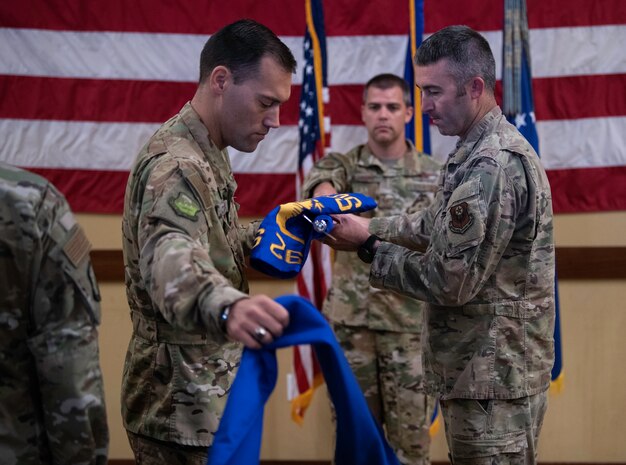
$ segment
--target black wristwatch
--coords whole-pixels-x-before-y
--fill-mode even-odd
[[[228,333],[227,330],[227,323],[230,313],[231,305],[227,305],[229,306],[224,307],[220,314],[219,319],[219,325],[221,330],[226,334]]]
[[[374,235],[370,235],[367,239],[357,250],[357,254],[360,259],[367,264],[371,264],[374,258],[375,252],[374,245],[376,242],[382,240],[378,236]]]

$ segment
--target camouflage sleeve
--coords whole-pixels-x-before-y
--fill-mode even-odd
[[[430,241],[434,221],[443,203],[443,176],[441,165],[429,156],[423,156],[421,160],[424,172],[429,172],[434,178],[438,178],[437,183],[433,182],[433,187],[437,189],[434,199],[426,207],[414,212],[395,216],[377,217],[372,218],[369,227],[369,232],[376,235],[386,241],[417,251],[425,251]]]
[[[394,290],[417,299],[441,305],[454,306],[464,305],[476,295],[495,270],[513,233],[518,212],[514,185],[503,169],[494,159],[484,157],[478,160],[469,170],[462,183],[455,188],[447,204],[438,214],[429,246],[425,253],[414,252],[394,244],[383,243],[377,251],[371,270],[371,281],[374,286]]]
[[[439,191],[434,200],[428,207],[411,214],[372,218],[369,225],[369,232],[379,237],[385,241],[390,242],[415,251],[424,251],[427,247],[430,241],[434,220],[443,200],[441,191]]]
[[[138,245],[141,252],[139,267],[144,282],[152,300],[168,322],[174,326],[189,331],[205,326],[217,339],[224,337],[219,325],[219,313],[222,308],[248,296],[236,288],[216,267],[211,257],[211,251],[227,260],[233,255],[230,246],[226,242],[211,243],[212,238],[224,236],[222,218],[218,218],[216,209],[207,205],[203,215],[202,201],[187,182],[177,161],[170,158],[159,162],[151,172],[147,182],[138,222]]]
[[[259,226],[262,220],[261,219],[255,220],[246,225],[241,225],[238,230],[240,241],[242,245],[243,251],[245,256],[249,256],[254,243],[255,236]]]
[[[33,294],[32,311],[34,331],[28,341],[28,346],[35,360],[41,404],[48,443],[55,463],[106,464],[109,438],[104,397],[102,376],[99,363],[98,338],[97,326],[100,322],[99,292],[89,257],[89,244],[83,231],[75,221],[65,201],[54,189],[50,188],[44,201],[40,220],[49,225],[48,236],[44,235],[42,260]]]
[[[338,153],[329,153],[316,163],[310,171],[303,183],[301,196],[303,199],[312,197],[315,187],[324,182],[330,182],[339,193],[350,192],[349,175],[353,170],[354,163],[345,155]]]

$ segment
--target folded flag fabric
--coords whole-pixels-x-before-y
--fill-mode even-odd
[[[293,202],[280,205],[273,209],[263,220],[258,230],[250,258],[250,264],[255,269],[276,278],[287,279],[296,276],[302,268],[308,255],[312,239],[318,239],[324,235],[313,228],[313,222],[322,215],[326,219],[328,227],[325,232],[329,233],[332,226],[332,221],[328,215],[347,213],[356,213],[371,210],[377,206],[376,201],[372,198],[363,194],[355,193],[344,193],[317,197],[298,202]]]
[[[225,410],[210,450],[207,465],[250,465],[259,464],[264,406],[275,386],[278,372],[275,349],[300,344],[311,344],[314,348],[324,375],[329,393],[335,408],[337,418],[335,460],[335,465],[400,465],[397,458],[385,439],[384,434],[371,414],[360,388],[330,327],[316,308],[307,300],[298,296],[282,296],[275,300],[289,310],[290,322],[283,335],[272,343],[259,350],[244,349],[239,369],[231,389]]]

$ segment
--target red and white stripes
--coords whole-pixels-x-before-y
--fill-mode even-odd
[[[114,0],[87,8],[78,0],[32,0],[0,4],[0,159],[37,170],[50,177],[68,196],[75,210],[120,212],[125,179],[136,153],[155,129],[190,99],[196,86],[199,51],[210,32],[240,17],[252,17],[268,25],[284,39],[302,64],[302,38],[304,31],[304,2],[277,0],[253,3],[234,0],[225,5],[195,0],[175,6],[163,1],[126,2]],[[550,177],[557,212],[626,209],[626,51],[626,11],[621,0],[590,2],[583,0],[528,0],[534,98],[542,159]],[[344,151],[367,138],[360,119],[361,88],[368,79],[379,72],[403,73],[408,27],[408,2],[404,0],[373,0],[369,2],[325,2],[329,84],[332,149]],[[298,68],[290,101],[281,109],[281,127],[271,132],[255,154],[230,153],[239,184],[238,200],[242,205],[241,215],[262,216],[279,202],[293,200],[298,148],[297,122],[301,72]],[[446,24],[467,24],[484,33],[493,48],[500,76],[502,4],[469,0],[459,9],[453,0],[425,0],[425,30],[428,35]],[[431,130],[433,155],[443,159],[455,143]]]

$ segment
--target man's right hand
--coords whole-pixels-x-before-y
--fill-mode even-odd
[[[284,328],[289,324],[289,313],[285,308],[266,295],[256,295],[238,301],[231,305],[226,327],[227,333],[230,338],[242,343],[247,347],[253,349],[258,349],[282,335]]]

